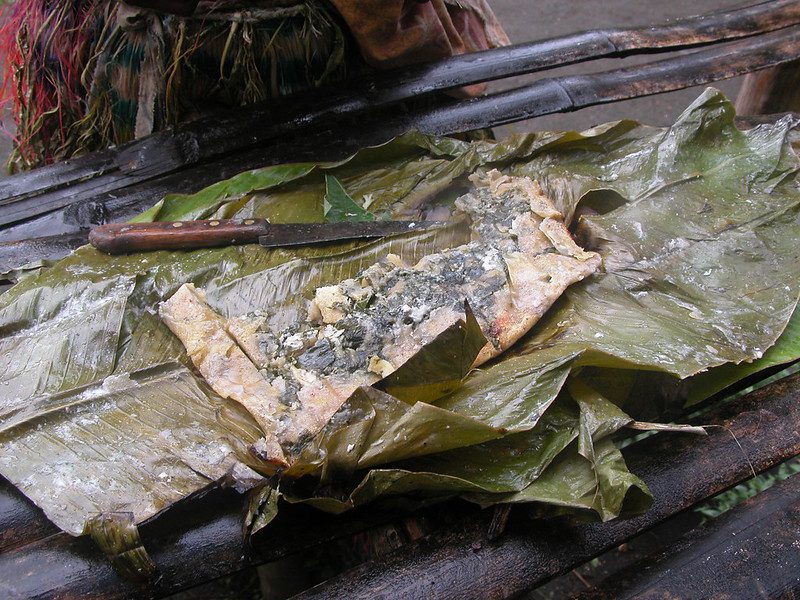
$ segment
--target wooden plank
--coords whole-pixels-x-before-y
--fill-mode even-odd
[[[298,596],[304,600],[347,597],[351,599],[440,598],[480,599],[513,597],[622,543],[669,517],[751,476],[751,467],[759,472],[800,453],[800,431],[796,428],[800,418],[800,375],[793,375],[703,416],[703,423],[714,423],[725,427],[712,429],[706,438],[661,434],[646,439],[629,448],[625,454],[630,470],[644,479],[655,497],[654,505],[647,513],[635,518],[604,523],[572,524],[556,521],[516,521],[496,544],[481,542],[487,526],[486,519],[475,519],[459,531],[442,533],[408,546],[384,560],[371,562],[351,570]]]
[[[529,593],[523,596],[529,600],[539,600],[568,598],[571,600],[591,587],[613,577],[615,573],[638,561],[641,557],[650,555],[659,550],[667,547],[689,531],[701,524],[702,516],[693,510],[686,510],[660,523],[651,529],[633,538],[629,541],[600,555],[594,559],[562,575],[554,578],[535,588]]]
[[[747,75],[743,83],[736,101],[736,111],[745,114],[761,114],[788,111],[800,111],[800,60],[769,69]]]
[[[624,449],[630,469],[644,478],[657,499],[649,513],[633,519],[602,524],[575,525],[558,519],[531,522],[514,515],[506,533],[493,543],[484,539],[493,511],[473,511],[463,518],[463,527],[413,543],[381,562],[367,564],[304,594],[305,598],[398,598],[402,597],[461,598],[506,597],[575,566],[684,509],[749,477],[751,467],[760,472],[800,452],[800,434],[795,426],[800,416],[800,374],[713,409],[702,420],[725,425],[728,429],[713,429],[708,437],[668,434],[653,436]],[[248,552],[241,542],[241,500],[229,491],[184,503],[141,528],[142,539],[159,568],[160,579],[141,587],[120,578],[87,540],[57,534],[0,555],[0,597],[35,599],[62,597],[117,599],[161,597],[251,565],[277,558],[397,516],[375,507],[336,517],[311,512],[278,515],[281,520],[264,529]]]
[[[800,552],[798,548],[800,537],[800,476],[796,475],[751,498],[728,512],[683,536],[668,548],[617,573],[602,584],[578,596],[579,600],[611,600],[679,598],[795,598],[800,591]]]
[[[88,232],[80,230],[76,233],[66,233],[53,236],[46,236],[4,243],[0,243],[0,281],[3,274],[23,265],[18,257],[30,257],[34,261],[48,261],[62,258],[73,250],[86,243]]]
[[[214,489],[205,495],[174,507],[150,523],[140,527],[143,543],[158,567],[157,578],[144,586],[122,578],[88,537],[75,538],[63,533],[54,534],[0,555],[0,598],[44,599],[69,597],[91,600],[159,598],[256,564],[273,561],[303,549],[364,530],[397,518],[399,513],[373,509],[358,511],[335,517],[301,506],[283,506],[282,513],[249,547],[244,544],[242,535],[243,497],[232,490]]]
[[[0,224],[22,221],[99,194],[108,193],[184,168],[239,153],[285,136],[295,136],[327,126],[343,118],[353,118],[434,92],[484,81],[533,72],[601,57],[620,57],[643,52],[657,52],[704,45],[778,30],[800,23],[800,6],[795,0],[775,0],[736,10],[689,18],[655,26],[593,30],[547,40],[454,57],[443,61],[378,74],[343,90],[330,89],[297,96],[284,103],[261,104],[219,114],[124,145],[117,151],[107,150],[36,170],[0,181]]]
[[[0,525],[0,555],[34,540],[39,540],[58,532],[58,528],[47,520],[43,512],[26,498],[11,484],[5,478],[0,478]]]

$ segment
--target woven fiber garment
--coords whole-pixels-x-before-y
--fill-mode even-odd
[[[165,3],[146,0],[19,0],[5,10],[0,39],[6,61],[2,98],[15,120],[14,151],[9,162],[10,171],[23,170],[125,142],[194,118],[213,109],[236,107],[280,97],[336,82],[370,68],[389,68],[508,44],[508,39],[485,0],[334,0],[330,2],[287,0],[240,1],[230,0],[171,0]],[[471,95],[483,90],[479,84],[459,91]]]
[[[193,15],[183,16],[157,12],[111,0],[21,0],[7,8],[0,38],[6,61],[2,99],[11,110],[16,126],[15,149],[9,164],[12,171],[26,169],[128,141],[193,118],[215,108],[240,106],[302,91],[345,78],[349,66],[360,61],[355,51],[348,60],[348,38],[333,11],[319,2],[260,3],[245,10],[231,2],[201,3]]]

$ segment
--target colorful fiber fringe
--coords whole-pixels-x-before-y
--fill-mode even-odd
[[[130,7],[114,0],[20,0],[4,10],[0,44],[5,61],[3,86],[0,94],[4,107],[12,113],[16,127],[9,170],[17,171],[60,160],[93,150],[121,143],[196,117],[213,108],[239,106],[289,94],[345,78],[347,37],[320,2],[249,2],[246,10],[231,1],[202,2],[194,17],[178,17]]]

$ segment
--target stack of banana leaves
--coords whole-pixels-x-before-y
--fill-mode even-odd
[[[642,481],[628,470],[615,442],[623,428],[640,425],[668,397],[684,406],[704,400],[751,374],[798,360],[800,328],[794,315],[800,282],[800,194],[791,117],[744,132],[735,128],[733,106],[716,90],[707,90],[666,129],[625,120],[580,132],[525,134],[498,141],[466,141],[410,133],[339,162],[278,165],[246,172],[191,195],[169,194],[139,217],[139,221],[264,217],[274,222],[315,222],[353,217],[443,221],[442,225],[376,240],[276,249],[255,245],[109,256],[86,245],[58,263],[21,272],[17,283],[0,298],[0,471],[64,531],[78,536],[122,519],[137,524],[212,485],[232,486],[249,495],[249,530],[264,528],[285,503],[305,503],[334,514],[374,501],[406,506],[458,497],[478,504],[531,503],[543,513],[569,511],[606,520],[647,510],[651,495]],[[158,307],[187,282],[204,292],[207,305],[223,319],[261,317],[288,324],[320,289],[354,277],[391,254],[406,263],[470,242],[470,230],[452,216],[455,200],[471,189],[470,174],[493,171],[538,182],[584,246],[603,257],[599,271],[567,288],[533,328],[507,351],[476,369],[469,368],[485,339],[473,320],[449,329],[399,368],[391,386],[358,388],[317,432],[289,450],[292,465],[278,474],[254,449],[263,444],[263,431],[244,406],[216,394],[189,358],[184,345],[161,320]]]

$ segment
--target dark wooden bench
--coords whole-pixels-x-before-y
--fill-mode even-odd
[[[242,497],[230,490],[216,489],[180,503],[140,528],[143,542],[160,570],[158,579],[136,584],[120,576],[90,540],[62,534],[8,482],[0,483],[0,598],[157,598],[359,533],[389,526],[399,533],[396,548],[301,594],[306,598],[505,598],[518,596],[628,541],[644,548],[634,559],[625,559],[608,579],[582,591],[584,596],[612,598],[668,594],[672,597],[789,597],[800,592],[800,478],[794,476],[733,510],[726,516],[698,526],[684,515],[710,497],[800,454],[800,375],[793,375],[731,401],[709,400],[694,421],[719,425],[706,438],[664,433],[631,444],[622,451],[631,470],[643,478],[656,498],[653,508],[640,517],[606,523],[578,523],[566,518],[532,520],[525,509],[482,511],[465,503],[449,502],[409,514],[370,506],[335,517],[302,507],[288,507],[246,547],[242,540]],[[85,242],[90,225],[131,217],[167,191],[191,191],[247,168],[292,160],[337,158],[367,144],[378,143],[410,128],[442,134],[494,126],[538,115],[705,83],[781,64],[800,57],[800,2],[779,1],[666,26],[584,33],[403,70],[327,94],[309,95],[278,111],[279,119],[265,119],[266,109],[258,106],[213,118],[216,128],[203,121],[109,150],[0,181],[0,271],[39,258],[56,258]],[[591,58],[692,47],[701,49],[635,67],[576,77],[545,78],[523,88],[468,101],[457,101],[432,95],[443,89]],[[657,543],[646,543],[649,531],[659,531]],[[408,526],[414,522],[426,522],[424,531]]]

